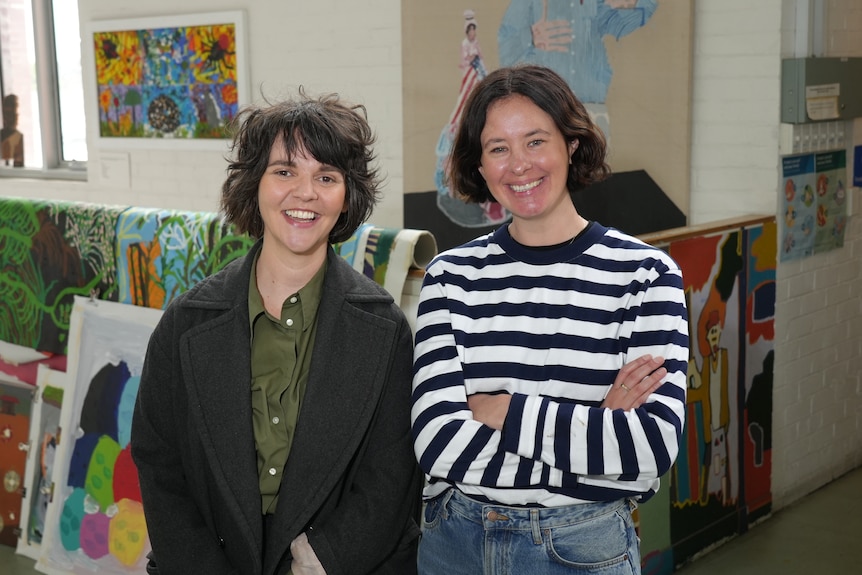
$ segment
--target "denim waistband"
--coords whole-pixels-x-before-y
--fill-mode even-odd
[[[451,488],[439,496],[444,513],[456,513],[468,520],[483,525],[486,530],[522,530],[533,531],[537,529],[546,529],[586,522],[603,515],[614,513],[624,507],[629,511],[635,507],[634,503],[627,499],[604,502],[585,503],[559,507],[513,507],[474,500],[456,489]]]

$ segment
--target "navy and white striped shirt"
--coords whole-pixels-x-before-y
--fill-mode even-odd
[[[687,310],[680,269],[668,254],[619,231],[594,223],[570,244],[547,249],[526,248],[511,239],[507,227],[440,254],[429,264],[421,292],[416,327],[412,417],[415,452],[428,480],[424,495],[428,500],[453,485],[469,496],[502,504],[555,506],[632,497],[646,501],[658,488],[660,476],[670,469],[677,455],[684,420],[688,340]],[[645,354],[664,357],[668,374],[661,385],[640,408],[627,411],[599,407],[623,364]],[[466,396],[477,393],[511,393],[512,399],[502,432],[473,420]]]

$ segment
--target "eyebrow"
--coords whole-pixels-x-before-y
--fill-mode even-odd
[[[538,128],[524,134],[523,138],[529,138],[533,137],[537,135],[544,135],[549,136],[550,132],[540,128]],[[483,147],[492,144],[506,141],[506,138],[492,138],[483,143]]]
[[[283,166],[288,167],[294,167],[297,165],[295,161],[282,159],[278,159],[274,161],[269,163],[267,167]],[[331,172],[342,173],[342,171],[336,167],[328,164],[321,163],[319,171],[326,172]]]

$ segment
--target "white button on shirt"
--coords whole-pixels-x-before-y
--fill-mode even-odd
[[[277,470],[274,468],[270,468],[269,470],[269,474],[273,476],[274,476],[277,474]]]
[[[272,419],[272,423],[274,424],[278,424],[280,421],[279,417],[278,416],[274,416]]]
[[[285,323],[288,327],[292,326],[294,322],[293,319],[287,319],[285,322]]]

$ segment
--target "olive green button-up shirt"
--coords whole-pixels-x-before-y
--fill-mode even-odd
[[[250,276],[248,301],[251,337],[251,386],[254,434],[257,452],[257,462],[263,514],[275,512],[284,467],[288,458],[309,373],[317,322],[317,313],[321,298],[326,265],[324,264],[308,284],[282,302],[281,317],[274,317],[266,311],[256,283],[256,260]]]

